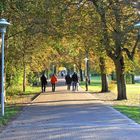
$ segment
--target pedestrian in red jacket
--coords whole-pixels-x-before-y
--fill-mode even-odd
[[[55,86],[57,82],[57,78],[54,73],[51,77],[52,90],[52,92],[55,92]]]

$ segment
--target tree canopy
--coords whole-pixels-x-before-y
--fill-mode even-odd
[[[72,69],[74,63],[80,71],[84,70],[84,58],[88,56],[90,64],[90,69],[94,70],[103,74],[111,74],[114,69],[116,70],[118,90],[118,95],[117,99],[127,99],[125,81],[125,72],[135,73],[138,69],[139,59],[139,52],[138,41],[139,37],[138,32],[134,27],[134,24],[139,20],[139,16],[137,12],[136,5],[130,1],[114,0],[65,0],[16,0],[0,0],[0,17],[5,18],[13,24],[8,29],[6,36],[6,58],[5,56],[6,64],[7,84],[20,72],[26,73],[35,72],[39,73],[45,70],[50,70],[51,65],[62,66]],[[97,62],[100,65],[95,65],[95,62]]]

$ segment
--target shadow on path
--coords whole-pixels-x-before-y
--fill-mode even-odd
[[[75,104],[71,105],[47,106],[46,104],[42,105],[38,104],[27,107],[23,112],[18,118],[18,119],[13,121],[0,135],[0,140],[35,140],[33,139],[42,140],[123,140],[125,139],[130,140],[134,139],[135,140],[139,140],[140,136],[140,127],[134,123],[119,114],[109,107],[99,104],[93,103],[95,104],[89,104],[79,105]]]
[[[66,87],[61,85],[65,82],[63,81],[58,88],[57,86],[57,92],[52,93],[50,88],[48,88],[48,91],[39,95],[30,105],[24,108],[23,112],[19,115],[17,119],[12,122],[1,134],[0,132],[0,140],[133,140],[140,140],[140,125],[137,124],[109,106],[104,105],[100,102],[92,95],[88,93],[66,92]]]

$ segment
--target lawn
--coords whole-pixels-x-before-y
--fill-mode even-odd
[[[117,105],[119,106],[114,106],[115,110],[116,109],[127,116],[135,121],[140,124],[140,107],[138,106],[121,106]]]
[[[21,109],[21,107],[19,106],[5,106],[5,114],[3,118],[0,114],[0,127],[4,126],[5,125],[13,118],[14,118]],[[1,107],[0,110],[1,111]],[[2,112],[0,112],[0,113],[1,113]]]
[[[25,104],[26,104],[32,101],[33,98],[39,94],[41,90],[40,87],[33,87],[27,86],[25,94],[24,92],[23,94],[21,90],[22,88],[18,86],[19,87],[16,87],[12,88],[7,91],[6,101],[8,101],[5,104],[5,116],[3,117],[0,115],[0,127],[5,125],[14,117],[18,114],[24,105]],[[0,107],[0,113],[1,115],[1,105]],[[14,92],[15,90],[15,94]]]
[[[36,87],[28,86],[26,87],[26,91],[24,94],[21,89],[23,88],[19,86],[17,88],[15,87],[8,90],[7,93],[6,97],[8,105],[9,104],[21,104],[25,103],[23,104],[30,102],[33,97],[40,93],[41,89],[40,87]]]
[[[95,77],[91,77],[91,82],[89,86],[88,87],[89,91],[93,92],[97,92],[101,91],[101,80],[100,76],[93,76]],[[82,88],[85,88],[85,82],[81,82],[80,84]]]
[[[109,91],[110,89],[111,93],[100,93],[101,89],[101,80],[100,76],[95,76],[91,78],[91,84],[89,86],[89,91],[95,95],[95,96],[99,96],[102,100],[104,97],[104,101],[105,99],[108,100],[115,100],[117,97],[117,84],[116,86],[115,82],[111,82],[110,78],[109,81]],[[120,101],[126,104],[127,102],[127,105],[140,105],[140,83],[135,83],[137,84],[127,84],[126,86],[127,92],[127,96],[128,100],[126,101]],[[82,81],[81,86],[84,90],[85,88],[85,83],[83,82]],[[119,100],[118,103],[120,103]],[[129,104],[128,102],[129,100]]]

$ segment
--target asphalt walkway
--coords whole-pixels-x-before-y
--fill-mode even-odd
[[[62,83],[56,88],[56,92],[51,92],[51,88],[48,88],[46,93],[40,94],[29,106],[25,107],[22,113],[4,129],[0,135],[0,140],[133,140],[140,140],[140,126],[117,111],[111,107],[104,104],[99,100],[94,98],[94,95],[84,92],[80,91],[76,92],[71,92],[73,91],[68,92],[65,85],[63,85],[63,81],[61,79],[60,83]]]

